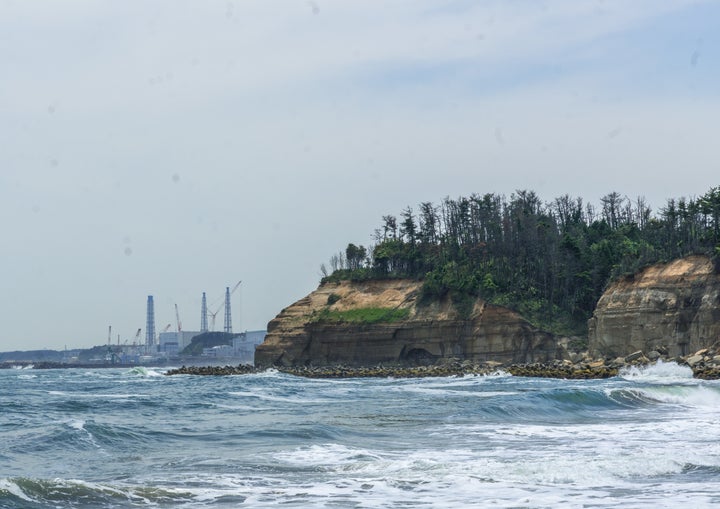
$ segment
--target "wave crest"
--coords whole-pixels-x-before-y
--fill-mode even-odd
[[[696,383],[693,377],[693,373],[691,368],[687,366],[682,366],[673,361],[671,362],[665,362],[658,360],[655,364],[644,366],[632,366],[624,368],[619,372],[619,377],[628,381],[650,383],[662,383],[660,384],[691,382]]]
[[[13,478],[0,479],[0,507],[7,507],[5,503],[11,503],[10,507],[27,507],[27,502],[42,506],[69,503],[74,504],[81,499],[86,507],[114,506],[119,502],[129,502],[146,505],[171,504],[190,500],[196,496],[186,490],[179,490],[137,486],[133,487],[119,486],[76,480],[54,479],[50,480],[19,477]]]

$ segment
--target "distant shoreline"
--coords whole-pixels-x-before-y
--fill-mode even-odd
[[[0,369],[60,369],[81,368],[85,369],[92,368],[130,368],[142,366],[151,366],[147,364],[133,363],[128,364],[92,363],[66,363],[50,361],[34,362],[27,361],[17,362],[8,361],[0,363]],[[152,364],[155,366],[160,364]]]
[[[47,361],[31,362],[33,361],[6,361],[0,362],[0,369],[70,369],[74,368],[87,369],[94,369],[121,368],[131,369],[137,367],[168,367],[181,365],[202,366],[208,366],[210,361],[206,358],[191,358],[179,360],[177,359],[147,363],[86,363]],[[226,359],[216,359],[218,360],[210,365],[224,365],[230,360]]]

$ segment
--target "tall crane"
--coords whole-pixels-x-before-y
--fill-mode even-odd
[[[208,309],[208,313],[211,317],[211,324],[210,331],[214,332],[215,322],[216,316],[225,305],[224,300],[217,308],[214,312],[209,310]],[[235,285],[230,292],[231,296],[240,285],[242,281],[240,279]]]
[[[176,305],[175,303],[175,309],[177,325],[177,332],[181,332],[182,330],[182,324],[180,318],[178,307],[177,303]]]
[[[139,328],[136,333],[133,340],[133,346],[136,346],[138,343],[139,338],[142,330],[143,329]],[[129,341],[129,339],[127,339],[123,342],[123,346],[127,345]],[[118,336],[118,345],[120,340]]]
[[[215,322],[216,316],[222,307],[222,303],[214,312],[209,310],[208,309],[208,313],[211,317],[211,320],[210,331],[214,333]]]

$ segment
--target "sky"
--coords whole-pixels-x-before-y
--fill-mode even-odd
[[[143,0],[44,1],[0,0],[0,282],[0,351],[89,347],[107,342],[108,326],[113,328],[113,343],[133,339],[139,327],[145,336],[146,296],[154,295],[157,330],[174,323],[177,304],[184,330],[199,330],[202,291],[212,311],[222,305],[225,288],[242,281],[232,298],[233,331],[263,329],[282,309],[318,287],[321,265],[350,242],[368,246],[383,215],[400,213],[405,207],[478,193],[511,194],[517,190],[534,190],[545,202],[567,193],[595,204],[613,190],[632,199],[643,196],[656,211],[670,198],[699,196],[720,183],[717,123],[720,116],[720,3],[711,1],[603,0],[382,0]],[[215,327],[222,329],[222,310]]]

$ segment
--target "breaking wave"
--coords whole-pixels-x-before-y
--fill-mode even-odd
[[[133,486],[125,486],[109,483],[99,483],[70,479],[39,479],[20,477],[0,479],[0,506],[9,509],[13,508],[76,507],[79,502],[81,507],[108,507],[172,505],[192,500],[194,497],[192,493],[178,489],[173,489]]]

